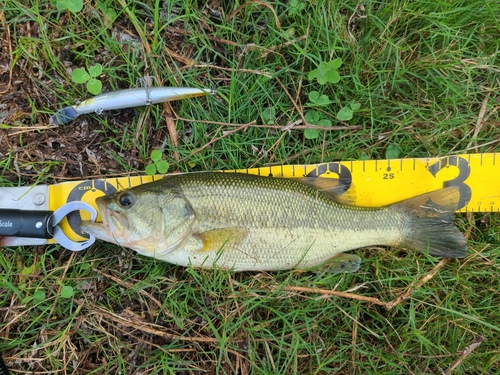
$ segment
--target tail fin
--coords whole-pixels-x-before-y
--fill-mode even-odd
[[[454,212],[457,210],[459,198],[459,192],[457,187],[449,187],[431,192],[397,203],[393,207],[401,212],[403,212],[407,219],[405,230],[406,237],[401,245],[422,251],[427,251],[433,255],[452,258],[465,258],[467,250],[467,244],[463,235],[453,223],[454,217]]]

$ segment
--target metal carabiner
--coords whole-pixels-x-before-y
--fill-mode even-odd
[[[65,248],[72,251],[80,251],[89,247],[95,242],[96,238],[92,234],[88,240],[80,242],[74,241],[69,238],[59,226],[59,224],[69,213],[77,211],[88,211],[91,215],[90,221],[95,221],[97,217],[97,210],[89,204],[81,201],[73,201],[65,204],[54,212],[52,216],[52,234],[59,244]]]

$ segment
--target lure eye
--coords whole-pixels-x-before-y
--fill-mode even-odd
[[[127,209],[131,207],[132,207],[135,202],[134,196],[129,192],[124,192],[119,196],[118,201],[121,207]]]

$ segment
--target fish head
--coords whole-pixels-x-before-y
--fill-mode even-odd
[[[118,192],[112,195],[97,198],[96,202],[102,222],[92,222],[86,221],[82,222],[82,229],[97,238],[106,241],[115,243],[134,250],[143,255],[158,258],[180,247],[190,235],[195,219],[195,214],[189,202],[179,193],[166,189],[162,191],[143,189],[146,185]]]

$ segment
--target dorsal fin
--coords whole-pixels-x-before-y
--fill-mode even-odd
[[[293,179],[310,186],[322,192],[327,195],[336,202],[340,204],[347,205],[352,205],[355,200],[355,189],[353,185],[347,186],[341,183],[341,180],[337,178],[323,177],[302,177]]]

